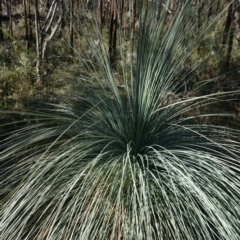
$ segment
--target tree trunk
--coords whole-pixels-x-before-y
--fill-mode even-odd
[[[29,30],[29,48],[30,46],[30,45],[33,41],[33,33],[32,29],[33,29],[32,25],[31,10],[31,5],[30,0],[28,0],[28,16]]]
[[[37,63],[36,62],[37,80],[41,82],[42,86],[44,86],[44,82],[42,81],[41,76],[42,61],[45,61],[47,57],[46,56],[46,51],[48,42],[51,40],[59,28],[60,28],[63,17],[63,16],[64,11],[63,0],[53,0],[50,7],[47,15],[45,21],[41,24],[40,28],[39,19],[38,4],[38,0],[35,0],[35,21],[36,41]],[[57,21],[55,18],[57,12],[58,14]],[[53,22],[55,22],[55,24],[53,27]]]
[[[47,16],[42,26],[41,27],[40,41],[41,49],[41,56],[42,60],[46,60],[46,50],[48,42],[53,38],[57,31],[61,26],[62,21],[64,12],[63,0],[54,0],[51,5]],[[55,19],[56,13],[58,13],[57,21],[56,19]],[[55,25],[53,25],[53,23],[54,21],[55,23]]]
[[[41,62],[41,57],[42,59],[41,52],[42,52],[41,49],[40,39],[39,22],[39,17],[38,4],[38,0],[35,0],[35,29],[36,41],[36,45],[37,61],[36,65],[37,81],[40,82],[41,82],[41,76],[40,72]]]
[[[47,10],[49,10],[51,5],[50,2],[50,0],[47,0],[46,6]]]
[[[132,48],[134,48],[134,38],[135,34],[133,33],[135,33],[135,29],[136,15],[136,0],[134,0],[132,1],[131,12],[131,41],[132,45],[131,43]]]
[[[74,35],[73,20],[73,13],[74,15],[73,9],[74,11],[73,1],[71,0],[69,2],[69,18],[70,16],[69,26],[70,40],[69,38],[70,42],[70,54],[73,55],[74,43]]]
[[[115,0],[111,2],[111,16],[109,32],[109,51],[110,63],[113,68],[115,68],[116,54],[116,48],[117,30],[117,13],[116,4]]]
[[[231,4],[231,8],[230,6],[231,12],[229,13],[230,15],[229,27],[228,32],[229,30],[228,48],[226,58],[225,67],[225,71],[228,71],[230,67],[230,63],[232,50],[233,41],[234,31],[234,24],[235,12],[236,4],[235,6],[236,1],[233,1]]]
[[[103,22],[103,4],[102,0],[98,0],[98,22],[100,31],[102,32]]]
[[[27,45],[27,49],[29,49],[29,41],[28,28],[27,13],[26,0],[23,0],[24,12],[24,18],[25,32],[25,37]]]
[[[118,11],[119,9],[119,22],[122,29],[123,26],[123,21],[124,7],[124,0],[121,0],[119,7]]]
[[[81,0],[77,0],[76,3],[76,8],[75,6],[76,10],[76,15],[78,16],[77,23],[77,28],[76,26],[77,30],[76,31],[78,34],[79,39],[81,35]],[[63,18],[62,23],[64,20]]]
[[[230,32],[230,28],[232,24],[234,15],[232,14],[233,12],[233,2],[230,0],[231,3],[230,4],[228,10],[227,17],[225,25],[223,37],[222,43],[224,46],[227,42],[228,37]]]
[[[12,0],[9,0],[8,3],[8,8],[9,14],[8,12],[9,16],[8,14],[9,18],[9,38],[12,42],[13,38],[13,27],[12,12]]]
[[[123,26],[124,36],[126,39],[128,32],[128,19],[129,15],[128,17],[129,9],[129,0],[125,0],[124,3],[124,14],[125,16],[123,18]]]

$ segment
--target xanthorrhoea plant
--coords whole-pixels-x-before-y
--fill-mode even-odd
[[[214,24],[214,20],[195,35],[188,46],[185,32],[194,33],[198,26],[194,20],[196,8],[192,1],[186,1],[176,13],[171,21],[167,17],[167,13],[162,9],[159,21],[156,21],[152,12],[143,7],[140,17],[137,44],[137,63],[131,63],[130,70],[123,63],[121,75],[125,88],[120,92],[110,66],[103,40],[100,35],[100,49],[94,52],[101,72],[93,70],[88,77],[80,77],[80,84],[87,84],[95,86],[86,97],[72,94],[73,102],[82,102],[77,105],[71,104],[49,105],[50,108],[28,113],[30,124],[26,127],[16,130],[2,143],[1,162],[1,193],[4,197],[2,201],[0,221],[1,239],[49,239],[53,240],[68,239],[229,239],[239,239],[240,213],[239,141],[240,135],[239,130],[221,126],[196,123],[196,119],[208,116],[209,118],[232,117],[232,114],[222,113],[197,114],[192,109],[221,101],[221,97],[227,94],[228,98],[233,98],[240,91],[199,96],[185,92],[181,98],[176,97],[182,83],[178,77],[192,52],[196,49]],[[122,58],[125,53],[121,51]]]

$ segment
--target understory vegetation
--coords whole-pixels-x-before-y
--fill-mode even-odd
[[[237,40],[233,40],[230,51],[228,44],[221,45],[224,34],[223,19],[228,13],[231,2],[223,5],[210,17],[208,11],[199,15],[198,3],[194,0],[184,1],[175,8],[174,14],[168,9],[172,1],[167,1],[159,11],[148,2],[142,0],[136,5],[137,13],[135,21],[129,20],[129,30],[126,34],[124,25],[118,22],[117,29],[117,46],[113,52],[107,40],[108,30],[99,24],[99,16],[93,9],[86,14],[81,30],[81,43],[75,39],[74,45],[67,40],[68,32],[60,39],[49,42],[47,60],[41,62],[41,68],[36,68],[36,55],[17,41],[10,50],[2,46],[0,53],[3,66],[0,70],[1,89],[0,164],[0,239],[5,240],[68,240],[103,239],[170,240],[175,239],[238,240],[240,235],[240,158],[239,97],[240,91],[238,65],[239,53],[233,51],[237,46]],[[116,1],[111,1],[116,9],[116,14],[120,12]],[[231,64],[225,66],[231,49]],[[204,8],[215,7],[210,4]],[[10,61],[9,53],[13,54]]]

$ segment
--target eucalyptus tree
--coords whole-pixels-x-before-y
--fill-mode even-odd
[[[46,57],[47,51],[47,46],[50,40],[54,37],[56,33],[59,29],[61,25],[64,13],[63,0],[54,0],[52,1],[45,19],[42,21],[40,20],[39,9],[39,4],[38,0],[35,0],[35,27],[36,43],[37,61],[36,66],[37,78],[40,82],[41,80],[41,62],[46,60],[48,58]]]
[[[201,87],[213,80],[199,81],[191,90],[180,93],[183,83],[188,84],[187,75],[179,75],[189,62],[193,53],[211,31],[221,16],[222,12],[204,27],[199,28],[196,18],[196,7],[192,1],[186,1],[175,11],[169,22],[167,10],[162,10],[156,25],[156,9],[148,8],[148,3],[143,1],[139,10],[140,16],[137,40],[137,56],[135,61],[125,64],[125,51],[120,46],[119,53],[122,59],[120,71],[116,72],[111,66],[104,36],[97,26],[100,47],[93,49],[97,65],[89,61],[85,63],[86,70],[76,80],[76,85],[65,100],[57,104],[49,104],[35,111],[23,113],[28,123],[16,129],[2,142],[0,157],[1,175],[0,188],[2,197],[1,201],[0,224],[1,239],[49,239],[53,240],[70,239],[211,239],[239,240],[240,210],[240,151],[240,129],[223,126],[220,119],[234,119],[235,115],[228,112],[212,112],[213,104],[234,101],[239,95],[239,89],[201,95]],[[202,62],[196,62],[190,71],[202,70]],[[85,36],[91,45],[93,39],[87,29]],[[86,95],[81,95],[82,88],[86,89]],[[123,37],[120,33],[118,41],[123,42]],[[198,121],[207,118],[211,120],[204,122]],[[193,33],[189,39],[185,36],[189,33]],[[122,88],[118,89],[118,82],[122,83]],[[206,109],[203,113],[197,109]]]

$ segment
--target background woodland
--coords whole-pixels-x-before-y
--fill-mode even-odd
[[[98,48],[99,42],[95,27],[98,26],[106,43],[110,63],[119,80],[118,84],[121,89],[121,74],[118,69],[122,62],[128,63],[136,58],[136,49],[137,45],[136,38],[139,22],[138,1],[121,0],[117,1],[111,0],[45,0],[0,0],[0,104],[5,107],[18,108],[28,108],[33,100],[41,98],[47,94],[59,96],[64,95],[66,88],[71,91],[70,82],[86,71],[86,65],[96,67],[93,54],[93,49]],[[198,25],[195,32],[186,33],[186,45],[191,43],[191,38],[207,25],[210,21],[222,11],[224,6],[228,8],[218,21],[217,25],[191,57],[180,78],[184,76],[191,79],[183,91],[189,91],[199,80],[216,78],[205,88],[208,93],[229,89],[235,89],[239,87],[240,63],[240,10],[239,1],[216,0],[209,6],[209,1],[195,0],[196,12],[194,19]],[[178,0],[164,1],[157,0],[153,1],[145,1],[149,8],[153,8],[155,12],[154,19],[158,22],[161,10],[167,12],[169,21],[173,18],[177,8],[181,7],[182,1]],[[207,63],[202,71],[194,71],[194,66],[204,59]],[[240,103],[235,101],[229,108],[238,115],[240,110]],[[124,51],[125,59],[120,56],[120,51]],[[165,22],[166,28],[169,23]],[[99,24],[96,25],[96,18]]]

